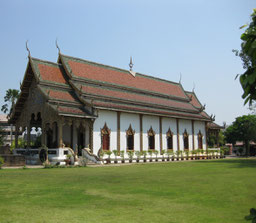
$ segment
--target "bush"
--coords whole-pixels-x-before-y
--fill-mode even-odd
[[[0,170],[4,164],[4,160],[3,157],[0,156]]]
[[[229,155],[229,149],[230,151],[229,147],[223,146],[219,148],[221,149],[221,150],[224,155]]]

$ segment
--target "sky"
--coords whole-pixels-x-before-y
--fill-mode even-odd
[[[235,79],[236,75],[243,73],[241,60],[232,53],[232,49],[240,49],[240,36],[243,31],[238,28],[250,21],[250,16],[256,6],[255,0],[129,0],[96,0],[92,1],[86,0],[44,0],[40,1],[32,0],[0,0],[0,59],[1,63],[0,78],[0,106],[4,103],[3,99],[8,88],[19,89],[28,62],[25,44],[27,40],[32,57],[57,62],[58,52],[55,45],[56,38],[63,54],[81,58],[129,70],[128,66],[131,55],[133,59],[133,71],[173,81],[179,82],[181,73],[181,82],[185,90],[191,91],[195,85],[195,92],[202,104],[206,104],[206,111],[209,115],[216,114],[216,123],[221,124],[225,123],[230,124],[239,116],[249,113],[248,106],[244,106],[244,102],[241,97],[242,91],[239,81]]]

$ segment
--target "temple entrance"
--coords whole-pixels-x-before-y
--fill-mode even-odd
[[[85,131],[84,127],[80,126],[78,130],[78,136],[77,134],[78,138],[77,140],[78,150],[78,156],[82,156],[82,149],[85,148]]]

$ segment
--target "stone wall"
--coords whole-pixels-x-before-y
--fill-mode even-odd
[[[0,147],[0,155],[4,160],[4,165],[2,166],[24,166],[25,164],[25,157],[22,155],[15,155],[11,154],[11,151],[9,146],[2,146],[4,147]]]

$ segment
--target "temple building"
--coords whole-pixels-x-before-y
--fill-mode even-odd
[[[59,148],[68,147],[81,154],[81,148],[89,148],[92,153],[97,155],[100,149],[104,150],[131,151],[142,151],[150,149],[159,151],[168,149],[183,150],[207,149],[206,134],[207,123],[212,122],[212,118],[204,111],[205,107],[200,102],[194,92],[185,91],[181,84],[142,74],[132,71],[132,61],[130,65],[130,70],[126,70],[64,55],[60,53],[56,63],[33,58],[29,55],[28,62],[21,88],[21,92],[9,121],[18,129],[27,130],[27,146],[30,147],[30,132],[33,127],[42,129],[41,142],[49,148]],[[16,136],[16,147],[17,145],[17,134]]]

